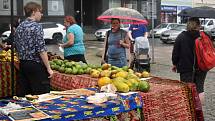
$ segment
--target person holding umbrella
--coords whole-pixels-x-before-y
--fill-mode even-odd
[[[18,57],[20,60],[19,80],[17,82],[19,87],[18,90],[18,96],[24,96],[28,94],[36,95],[50,92],[50,79],[53,75],[53,71],[50,66],[48,59],[47,52],[47,47],[45,46],[45,42],[43,38],[43,34],[44,36],[42,25],[38,23],[40,21],[43,14],[41,13],[42,9],[41,5],[37,3],[34,2],[30,2],[26,4],[24,8],[26,19],[22,22],[20,24],[17,28],[14,37],[15,47],[18,54]]]
[[[178,36],[175,41],[172,53],[172,60],[173,66],[172,68],[173,72],[177,72],[180,73],[180,80],[184,82],[188,82],[195,83],[197,90],[197,91],[199,94],[200,99],[203,104],[204,100],[204,83],[207,73],[208,72],[202,71],[198,68],[197,61],[194,51],[195,44],[195,40],[199,37],[200,37],[200,27],[201,27],[199,19],[193,17],[188,20],[187,27],[187,31],[184,31],[180,34]]]
[[[123,67],[123,66],[127,66],[127,64],[126,49],[128,49],[130,47],[130,43],[129,38],[126,31],[121,29],[120,28],[120,19],[116,18],[112,18],[111,21],[111,30],[110,30],[106,33],[106,37],[104,43],[105,43],[104,46],[105,49],[104,50],[102,58],[102,63],[105,63],[105,57],[107,57],[107,63],[111,64],[112,66]]]

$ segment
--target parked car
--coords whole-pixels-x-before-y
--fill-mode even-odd
[[[211,30],[211,29],[215,28],[215,19],[205,18],[207,19],[200,19],[201,26],[202,26],[204,31],[206,32],[210,32]]]
[[[105,35],[107,31],[111,29],[110,26],[110,24],[105,24],[107,25],[104,25],[99,29],[94,33],[96,34],[94,34],[98,41],[99,40],[104,40],[105,39]],[[122,29],[126,31],[130,30],[129,29],[129,25],[125,24],[123,24],[121,25],[121,29]]]
[[[63,38],[66,34],[66,32],[65,28],[62,24],[53,22],[45,22],[43,23],[39,23],[42,25],[44,33],[44,38],[46,42],[54,41],[57,42],[61,42]],[[11,31],[5,31],[2,35],[1,37],[3,41],[4,40],[10,35]]]
[[[161,33],[161,35],[160,40],[164,43],[171,43],[175,42],[175,40],[177,37],[181,32],[186,30],[186,25],[184,24],[179,24],[173,28],[169,30],[167,30]]]
[[[215,28],[212,28],[209,34],[211,37],[214,42],[215,40]]]
[[[171,30],[169,29],[173,28],[179,24],[177,23],[163,23],[159,25],[153,29],[154,33],[154,37],[160,37],[162,32],[166,31],[167,30]],[[152,33],[152,29],[149,34],[151,34],[148,36],[152,37],[153,31]]]

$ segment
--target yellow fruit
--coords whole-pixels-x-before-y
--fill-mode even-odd
[[[103,65],[102,63],[102,70],[105,70],[110,68],[111,66],[111,64],[104,63]]]
[[[122,81],[114,81],[113,83],[117,89],[117,91],[122,92],[129,92],[129,86],[125,83]]]
[[[107,70],[103,70],[102,72],[101,70],[100,76],[103,77],[110,77],[111,75],[111,71]]]
[[[112,83],[111,79],[108,77],[101,77],[98,81],[98,86],[101,87],[105,85],[110,84]]]
[[[93,69],[90,74],[92,76],[90,77],[97,78],[100,76],[100,72],[97,70]]]
[[[119,77],[126,78],[128,74],[128,72],[123,71],[119,71],[121,72],[116,73],[116,77]]]
[[[142,77],[145,78],[146,78],[150,76],[150,73],[146,71],[143,71],[142,73]]]

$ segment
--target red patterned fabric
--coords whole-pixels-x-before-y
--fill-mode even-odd
[[[9,62],[0,62],[0,98],[5,97],[12,96],[12,89],[14,86],[14,91],[16,92],[16,85],[17,75],[17,71],[18,70],[14,69],[14,85],[13,87],[12,85],[11,70],[11,63]]]
[[[151,87],[149,92],[147,93],[140,92],[141,95],[144,101],[144,109],[143,109],[145,121],[190,121],[195,120],[195,116],[193,112],[194,108],[192,104],[190,104],[190,96],[188,90],[187,85],[178,81],[174,80],[164,79],[153,77],[155,78],[153,78],[149,80],[150,84]]]
[[[57,72],[56,71],[53,75],[53,77],[51,79],[51,84],[52,88],[60,90],[68,90],[82,88],[94,87],[98,84],[97,83],[98,78],[92,78],[88,75],[72,75],[64,74]]]

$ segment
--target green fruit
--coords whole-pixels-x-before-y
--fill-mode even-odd
[[[65,73],[68,74],[72,74],[72,70],[73,72],[72,68],[65,68]]]
[[[121,68],[125,71],[128,71],[129,67],[128,66],[124,66]]]
[[[78,69],[74,67],[72,70],[72,74],[76,75],[78,73]]]
[[[84,73],[83,69],[82,68],[78,69],[78,72],[76,72],[80,75]]]
[[[143,92],[148,92],[150,88],[150,84],[146,81],[140,81],[138,85],[138,89]]]
[[[65,68],[61,66],[58,71],[62,73],[66,72],[65,71]]]
[[[56,64],[52,61],[49,61],[50,66],[51,65],[55,65]]]

